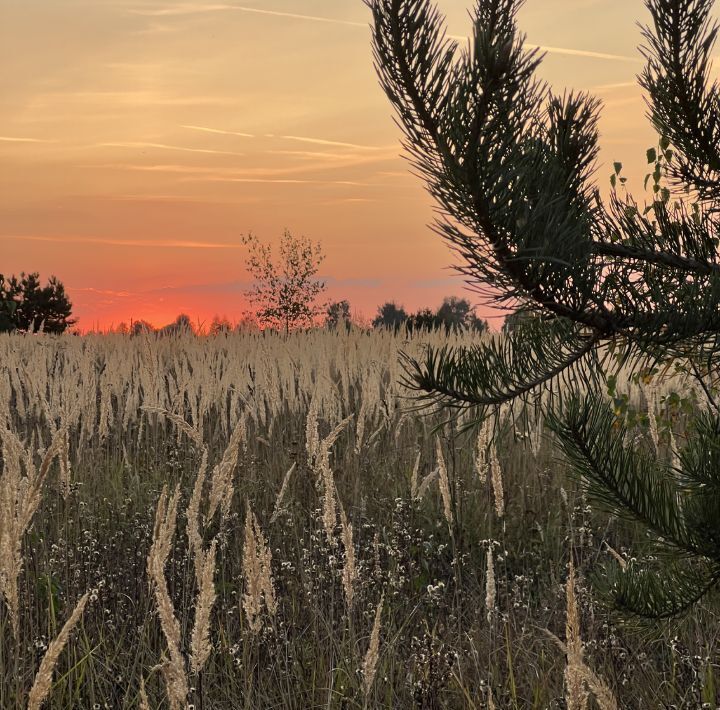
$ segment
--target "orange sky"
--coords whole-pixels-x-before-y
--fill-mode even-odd
[[[252,231],[264,240],[277,240],[285,227],[323,243],[330,298],[348,298],[354,310],[372,318],[379,303],[393,298],[409,309],[438,305],[444,295],[465,293],[462,279],[447,268],[454,262],[450,250],[429,228],[433,206],[400,154],[399,133],[372,66],[367,9],[360,0],[188,0],[1,0],[0,9],[0,273],[26,271],[55,274],[67,285],[83,330],[140,317],[162,325],[182,311],[207,322],[217,313],[238,320],[246,307],[243,234]],[[604,162],[597,179],[605,187],[613,160],[623,160],[635,191],[641,191],[644,149],[654,142],[634,78],[641,68],[636,21],[647,19],[642,0],[527,0],[520,19],[529,42],[549,49],[541,72],[554,86],[591,89],[606,102],[601,125]],[[463,36],[469,31],[467,12],[473,0],[440,0],[452,34]]]

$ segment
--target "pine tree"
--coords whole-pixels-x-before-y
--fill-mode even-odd
[[[659,149],[648,151],[648,161],[654,165],[652,201],[643,207],[619,188],[604,200],[593,181],[598,145],[599,101],[585,92],[557,94],[536,75],[542,57],[538,50],[527,50],[516,22],[519,0],[476,0],[471,42],[463,49],[445,34],[444,19],[431,0],[365,0],[373,12],[376,68],[405,134],[404,146],[441,210],[435,228],[462,259],[460,271],[491,304],[527,314],[506,335],[467,349],[429,348],[421,359],[405,358],[407,380],[424,398],[450,406],[476,408],[480,417],[517,398],[543,406],[560,447],[593,496],[614,513],[640,521],[653,536],[651,554],[644,561],[608,570],[609,588],[619,609],[643,617],[671,617],[690,607],[720,582],[720,404],[718,400],[720,353],[720,221],[720,88],[709,80],[711,55],[718,29],[709,17],[713,0],[645,0],[653,22],[644,31],[642,85],[649,97],[649,118],[661,138]],[[602,393],[622,365],[644,379],[671,368],[691,375],[706,400],[691,406],[684,441],[676,460],[658,456],[647,440],[631,443],[630,426]],[[618,188],[620,169],[617,164],[613,183]]]

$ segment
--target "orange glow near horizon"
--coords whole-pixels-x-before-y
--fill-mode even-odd
[[[285,229],[321,242],[326,256],[320,275],[328,280],[328,299],[349,299],[353,311],[371,320],[379,304],[393,299],[410,310],[439,304],[446,294],[478,299],[452,269],[454,254],[431,229],[433,205],[401,154],[400,134],[372,66],[368,11],[361,0],[102,0],[8,0],[0,11],[0,217],[0,274],[39,271],[43,280],[54,273],[66,286],[82,330],[143,319],[162,326],[184,311],[196,322],[209,323],[215,314],[237,322],[248,308],[243,292],[248,284],[240,235],[250,232],[275,243]],[[606,188],[612,160],[623,160],[631,189],[641,196],[644,150],[655,142],[634,77],[641,68],[637,22],[648,20],[641,0],[527,0],[519,20],[528,42],[548,51],[541,71],[559,93],[567,88],[590,90],[604,100],[598,184]],[[470,0],[439,0],[452,35],[467,35]]]

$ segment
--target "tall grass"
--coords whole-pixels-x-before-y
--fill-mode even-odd
[[[565,470],[532,410],[508,409],[496,421],[458,433],[471,422],[471,414],[443,426],[444,414],[418,414],[399,382],[398,350],[419,351],[424,339],[343,331],[205,338],[0,337],[0,583],[0,709],[26,708],[29,701],[51,708],[337,708],[453,708],[646,707],[716,707],[718,662],[715,606],[711,599],[681,626],[642,636],[617,623],[598,601],[587,581],[605,560],[630,558],[643,545],[643,533],[592,508]],[[681,421],[670,433],[649,424],[637,432],[637,443],[671,459],[683,435]],[[667,392],[689,384],[671,380],[649,394],[620,381],[641,409],[661,414]]]

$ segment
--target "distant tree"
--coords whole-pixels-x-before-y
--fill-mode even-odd
[[[77,321],[70,318],[72,311],[72,305],[65,292],[63,284],[54,276],[50,277],[46,286],[41,286],[38,273],[25,274],[21,272],[20,277],[12,276],[7,279],[0,273],[0,303],[2,303],[0,322],[0,329],[15,330],[26,332],[37,332],[42,328],[45,333],[60,334]]]
[[[122,335],[128,335],[130,332],[130,328],[126,322],[123,321],[113,328],[109,332]]]
[[[209,335],[213,336],[230,333],[232,330],[232,325],[226,317],[220,317],[215,315],[211,323],[209,329]]]
[[[395,302],[387,302],[379,307],[377,315],[372,322],[373,328],[391,328],[396,331],[408,320],[408,315],[402,306],[398,306]]]
[[[328,328],[332,329],[336,329],[341,326],[345,326],[348,330],[350,327],[351,315],[349,302],[346,300],[330,302],[326,309],[326,319],[325,323]]]
[[[468,322],[468,328],[472,331],[483,333],[487,332],[489,329],[489,325],[487,320],[478,317],[474,312],[470,314]]]
[[[316,278],[323,256],[320,243],[314,243],[303,237],[295,237],[286,229],[280,241],[278,261],[273,261],[271,247],[260,242],[256,236],[251,234],[243,238],[243,243],[250,248],[245,266],[255,282],[246,295],[255,307],[257,319],[262,325],[282,329],[287,333],[297,326],[311,326],[315,317],[322,311],[323,306],[316,303],[317,298],[322,294],[326,287],[324,282]]]
[[[451,296],[444,299],[442,304],[437,311],[437,319],[448,331],[466,329],[470,324],[470,319],[473,309],[472,305],[467,299]]]
[[[429,308],[424,308],[409,316],[405,324],[409,331],[429,331],[437,329],[441,324],[436,313]]]
[[[253,313],[245,312],[238,323],[234,326],[233,332],[243,334],[259,332],[260,328],[257,319]]]
[[[138,320],[136,321],[132,321],[130,329],[130,335],[135,336],[147,334],[155,333],[155,328],[149,322],[142,320]]]
[[[165,326],[158,331],[158,335],[171,335],[192,334],[194,331],[190,316],[186,314],[179,314],[172,323]]]

